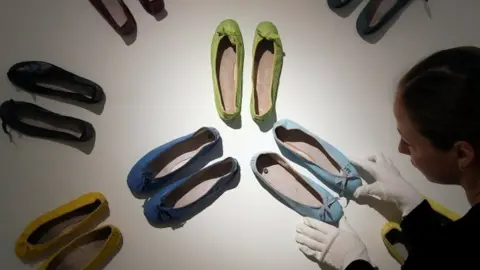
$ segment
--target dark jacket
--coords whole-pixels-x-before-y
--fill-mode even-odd
[[[448,221],[432,209],[426,200],[424,201],[402,220],[400,225],[405,238],[408,243],[408,257],[405,263],[401,268],[402,270],[425,269],[480,269],[480,204],[476,205],[469,210],[467,214],[460,219],[454,222]],[[367,270],[376,269],[369,263],[358,259],[347,266],[346,270]]]

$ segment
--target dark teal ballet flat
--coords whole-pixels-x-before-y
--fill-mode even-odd
[[[351,0],[328,0],[327,2],[329,7],[332,9],[336,9],[341,8],[345,6],[351,2]]]
[[[411,0],[370,0],[363,10],[361,12],[357,20],[356,26],[358,34],[362,37],[373,33],[379,30],[383,26],[398,12]]]

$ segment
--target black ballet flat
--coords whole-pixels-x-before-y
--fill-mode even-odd
[[[42,95],[63,98],[89,104],[100,103],[105,97],[103,89],[97,84],[89,80],[74,74],[52,64],[39,61],[27,61],[15,64],[10,69],[7,74],[10,81],[14,84],[29,92]]]
[[[11,135],[7,129],[7,125],[11,128],[19,132],[29,136],[67,141],[85,142],[90,140],[94,137],[95,133],[94,127],[88,122],[78,119],[58,114],[47,110],[39,106],[25,102],[18,102],[13,100],[9,100],[0,105],[0,117],[2,121],[2,127],[5,133],[9,135],[11,140]]]

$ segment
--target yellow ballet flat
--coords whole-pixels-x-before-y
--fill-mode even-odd
[[[16,241],[15,248],[15,253],[20,259],[28,261],[35,261],[51,254],[60,248],[66,245],[75,238],[100,224],[109,214],[108,203],[103,194],[96,192],[85,194],[74,200],[53,210],[42,215],[28,225]]]
[[[403,265],[406,259],[406,255],[408,255],[408,251],[402,247],[396,248],[392,242],[388,238],[387,234],[391,233],[390,234],[391,237],[396,238],[398,243],[402,243],[402,239],[403,240],[401,235],[402,231],[399,223],[389,222],[384,224],[381,230],[381,236],[384,243],[387,249],[390,254],[399,264]],[[445,217],[450,220],[454,221],[458,220],[461,216],[457,213],[450,210],[436,202],[426,197],[425,198],[428,202],[434,211]]]
[[[118,228],[112,225],[107,225],[81,235],[44,262],[38,269],[41,270],[55,270],[59,269],[80,270],[92,270],[103,269],[118,252],[122,245],[122,235]]]

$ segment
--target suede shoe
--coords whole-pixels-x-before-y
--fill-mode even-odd
[[[47,110],[37,105],[25,102],[19,102],[12,100],[8,100],[0,105],[0,117],[2,121],[2,127],[5,133],[11,137],[10,133],[7,129],[8,126],[17,131],[32,137],[46,138],[58,140],[83,142],[91,140],[95,135],[95,131],[93,127],[90,123],[79,119],[58,114]]]
[[[253,88],[250,107],[253,120],[257,122],[264,122],[267,117],[275,110],[276,101],[284,54],[283,47],[277,28],[272,22],[260,22],[257,27],[254,39],[253,50],[253,67],[252,74]]]
[[[195,132],[181,137],[158,147],[152,150],[145,155],[134,165],[129,174],[127,180],[128,185],[131,191],[135,195],[147,195],[156,190],[168,185],[184,176],[194,164],[202,161],[205,157],[221,139],[220,135],[215,128],[203,127]]]
[[[84,270],[103,269],[119,251],[123,242],[123,238],[121,233],[118,228],[112,225],[106,225],[84,234],[74,240],[44,262],[39,268],[39,270],[58,270],[67,269]]]
[[[362,185],[361,178],[355,168],[343,154],[333,146],[294,122],[289,120],[280,120],[274,125],[273,130],[274,139],[283,155],[294,162],[306,168],[320,180],[330,188],[341,195],[352,197],[356,189]]]
[[[244,53],[243,38],[239,27],[236,21],[228,19],[223,21],[217,26],[216,31],[213,37],[211,48],[211,62],[215,101],[217,111],[221,119],[225,121],[231,120],[240,115],[242,103],[242,87],[243,75]]]
[[[410,0],[370,0],[363,10],[361,12],[357,20],[356,25],[357,31],[360,36],[364,36],[369,35],[377,31],[382,27],[400,11]]]
[[[130,10],[125,4],[123,0],[89,0],[90,2],[102,16],[110,25],[120,36],[126,36],[134,34],[137,30],[137,25],[135,20]]]
[[[144,214],[148,221],[153,224],[163,224],[182,223],[189,219],[203,210],[211,204],[221,195],[227,190],[235,187],[238,183],[238,179],[240,168],[236,159],[230,157],[213,164],[192,175],[177,181],[161,190],[144,204]]]
[[[278,200],[303,216],[308,216],[331,224],[337,223],[343,215],[343,210],[337,199],[322,187],[307,177],[300,174],[295,170],[281,157],[274,153],[267,152],[258,154],[252,158],[251,165],[252,170],[262,186],[267,190]]]
[[[328,0],[327,2],[329,7],[332,9],[336,9],[341,8],[347,5],[352,1],[350,0]]]
[[[30,93],[38,94],[46,96],[58,97],[89,104],[94,104],[102,101],[106,98],[103,89],[97,84],[92,81],[74,74],[50,63],[38,61],[26,61],[17,63],[10,68],[7,74],[10,81],[15,85]]]
[[[140,2],[144,8],[149,14],[154,15],[161,13],[165,8],[164,0],[140,0]]]
[[[67,244],[75,238],[100,224],[109,214],[108,203],[103,194],[96,192],[91,192],[83,195],[74,200],[48,212],[43,214],[30,223],[16,241],[15,246],[15,252],[18,258],[29,261],[34,261],[39,259],[56,251]]]

